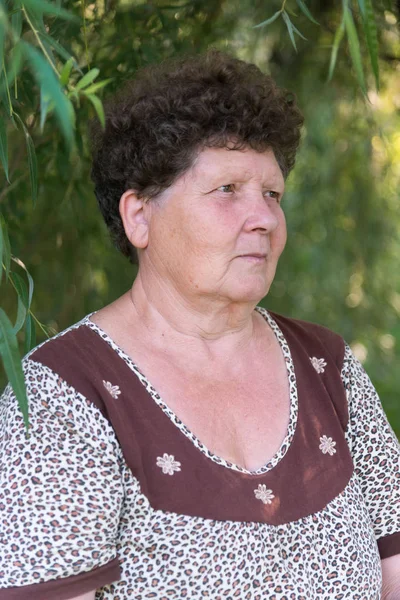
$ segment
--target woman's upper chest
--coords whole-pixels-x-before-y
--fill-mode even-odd
[[[94,364],[103,382],[110,390],[109,394],[99,389],[102,400],[101,404],[117,435],[127,463],[155,508],[210,518],[259,521],[277,524],[290,521],[319,510],[344,489],[353,471],[353,465],[343,433],[346,425],[344,410],[346,400],[342,381],[335,362],[328,358],[325,362],[326,348],[315,336],[307,334],[303,327],[279,317],[278,324],[265,312],[268,322],[278,341],[279,353],[269,352],[272,344],[251,357],[248,368],[240,370],[241,360],[235,361],[240,377],[235,377],[235,370],[223,371],[221,365],[194,369],[179,369],[180,363],[171,349],[164,358],[156,350],[156,344],[148,344],[141,350],[137,347],[132,355],[135,365],[120,338],[117,345],[102,331],[97,331],[113,348]],[[290,418],[286,427],[284,417],[284,386],[290,389]],[[231,504],[231,492],[235,489],[235,503]],[[89,346],[93,347],[93,338],[89,336]],[[213,378],[209,375],[216,372],[220,375]],[[289,413],[289,392],[286,407]],[[224,383],[229,393],[224,395]],[[259,387],[250,385],[254,380]],[[304,498],[300,505],[297,498]]]
[[[286,373],[282,373],[282,377],[272,377],[270,373],[265,373],[251,365],[246,375],[240,378],[226,375],[225,382],[221,372],[217,378],[204,372],[202,376],[186,377],[179,373],[169,374],[166,382],[160,382],[158,388],[164,400],[191,432],[214,454],[249,471],[254,471],[266,464],[279,448],[286,434],[289,420],[290,403],[286,380]],[[215,365],[216,372],[219,365]]]
[[[232,363],[212,361],[199,363],[196,356],[186,353],[172,351],[168,353],[160,352],[136,338],[134,346],[130,345],[129,352],[165,403],[194,435],[213,453],[250,471],[256,470],[268,462],[280,446],[287,432],[290,409],[289,387],[286,365],[278,343],[267,338],[258,345],[255,352],[251,347],[243,350]]]

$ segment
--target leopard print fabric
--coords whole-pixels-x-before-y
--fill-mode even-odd
[[[48,368],[27,358],[24,365],[30,403],[31,435],[26,439],[22,417],[11,389],[7,387],[0,402],[0,596],[13,588],[60,579],[60,590],[75,575],[92,572],[118,557],[121,567],[121,579],[97,589],[96,600],[194,599],[289,600],[376,600],[380,599],[381,575],[376,539],[400,531],[399,445],[388,424],[372,386],[362,368],[347,347],[342,376],[348,394],[350,419],[346,436],[354,458],[356,470],[347,487],[322,510],[297,521],[275,526],[263,523],[218,521],[154,510],[124,461],[121,449],[110,424],[96,407]],[[34,597],[31,589],[17,597],[23,600]]]
[[[400,531],[400,445],[388,421],[376,392],[367,374],[362,366],[352,353],[350,347],[346,345],[342,374],[342,378],[347,394],[349,409],[349,423],[346,434],[346,439],[352,454],[356,472],[367,507],[373,524],[375,535],[377,539],[396,533]]]
[[[1,463],[0,494],[0,588],[18,586],[72,576],[107,563],[117,556],[116,546],[119,516],[123,505],[123,489],[120,472],[121,454],[110,425],[93,405],[46,367],[28,359],[25,363],[25,376],[30,407],[30,436],[26,437],[22,416],[10,388],[6,388],[0,404],[0,459]]]

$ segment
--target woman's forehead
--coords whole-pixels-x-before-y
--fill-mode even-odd
[[[199,153],[194,163],[188,173],[190,179],[195,180],[205,177],[210,179],[229,176],[234,178],[236,181],[241,180],[246,181],[250,179],[272,180],[283,185],[284,181],[280,168],[271,149],[261,153],[252,149],[236,150],[232,150],[224,148],[207,148]]]

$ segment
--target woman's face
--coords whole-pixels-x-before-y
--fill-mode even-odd
[[[257,302],[267,294],[275,274],[277,263],[286,243],[286,226],[284,214],[280,203],[284,190],[284,180],[272,150],[261,153],[248,149],[241,151],[213,148],[208,148],[200,153],[194,165],[157,199],[145,205],[149,226],[148,246],[142,252],[140,269],[146,270],[154,276],[161,277],[189,300],[199,298],[238,302]]]

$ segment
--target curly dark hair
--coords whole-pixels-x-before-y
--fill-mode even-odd
[[[119,199],[127,189],[134,189],[139,197],[150,200],[166,189],[181,175],[190,168],[199,152],[206,147],[227,147],[238,150],[248,147],[260,152],[272,149],[285,179],[293,167],[300,138],[300,130],[303,119],[292,94],[277,87],[272,78],[262,73],[257,67],[215,49],[205,54],[144,68],[138,72],[136,79],[128,83],[123,91],[105,105],[106,125],[103,131],[97,122],[92,129],[93,164],[92,177],[95,184],[95,192],[101,211],[114,243],[118,249],[134,263],[138,261],[137,252],[125,235],[119,212]]]

